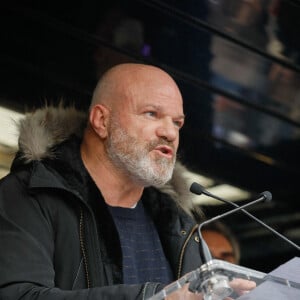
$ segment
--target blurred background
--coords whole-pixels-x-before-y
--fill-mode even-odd
[[[141,0],[77,1],[70,2],[58,1],[24,1],[1,1],[0,36],[0,176],[7,174],[17,146],[17,122],[26,113],[48,104],[58,104],[63,98],[66,105],[73,104],[80,109],[87,110],[93,89],[98,79],[109,67],[122,62],[143,62],[160,66],[172,75],[182,91],[186,116],[186,126],[182,129],[179,159],[199,178],[199,182],[213,193],[241,204],[257,197],[262,191],[269,190],[273,196],[273,202],[250,207],[250,212],[296,243],[300,244],[300,194],[298,190],[300,181],[300,2],[295,0]],[[223,219],[238,240],[241,252],[240,264],[261,271],[268,272],[295,256],[300,256],[298,251],[240,212]],[[204,196],[197,196],[195,201],[203,210],[208,218],[231,209],[228,205],[213,201]]]

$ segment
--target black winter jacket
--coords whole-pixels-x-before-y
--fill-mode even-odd
[[[122,285],[122,256],[117,231],[100,192],[84,167],[79,152],[80,138],[70,136],[72,130],[61,139],[55,138],[53,143],[47,144],[44,151],[36,157],[34,151],[29,153],[27,147],[20,137],[20,146],[19,159],[15,160],[11,173],[0,182],[0,300],[32,299],[54,300],[67,299],[146,299],[163,287],[158,283],[149,283],[133,285]],[[171,198],[170,193],[175,197],[181,194],[172,189],[172,182],[162,191],[151,187],[145,189],[141,200],[155,222],[166,256],[170,263],[175,279],[200,266],[201,262],[195,222],[178,201]],[[58,111],[49,109],[42,115],[42,120],[48,122],[49,114],[57,117]],[[30,145],[30,139],[23,137]]]

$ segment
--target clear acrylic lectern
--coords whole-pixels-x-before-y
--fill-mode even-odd
[[[257,271],[220,260],[214,259],[182,277],[176,281],[167,286],[148,300],[161,300],[189,283],[189,288],[193,293],[202,293],[203,300],[222,300],[228,296],[232,299],[247,300],[293,300],[300,299],[300,258],[296,257],[268,274]],[[240,278],[255,281],[257,285],[255,289],[246,294],[240,296],[230,287],[230,282],[236,278]]]

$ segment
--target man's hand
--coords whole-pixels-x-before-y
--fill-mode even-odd
[[[229,282],[230,287],[240,296],[246,293],[247,293],[256,287],[256,283],[253,281],[242,279],[240,278],[236,278]]]

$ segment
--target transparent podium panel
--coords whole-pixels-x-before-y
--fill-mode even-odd
[[[251,300],[272,300],[276,299],[280,300],[291,299],[300,299],[300,281],[293,281],[294,277],[288,276],[281,276],[281,272],[276,270],[268,274],[233,264],[220,260],[213,259],[200,267],[178,279],[150,298],[150,300],[162,300],[174,293],[179,293],[188,287],[190,295],[199,294],[199,299],[208,300],[219,300],[228,299]],[[255,281],[257,287],[248,293],[242,295],[237,292],[236,285],[238,278],[248,280]],[[289,269],[293,269],[300,274],[300,258],[290,261],[290,267],[285,263],[283,275],[289,274]],[[281,296],[287,294],[289,298]],[[188,295],[185,299],[189,299]],[[195,299],[193,296],[191,299]]]

